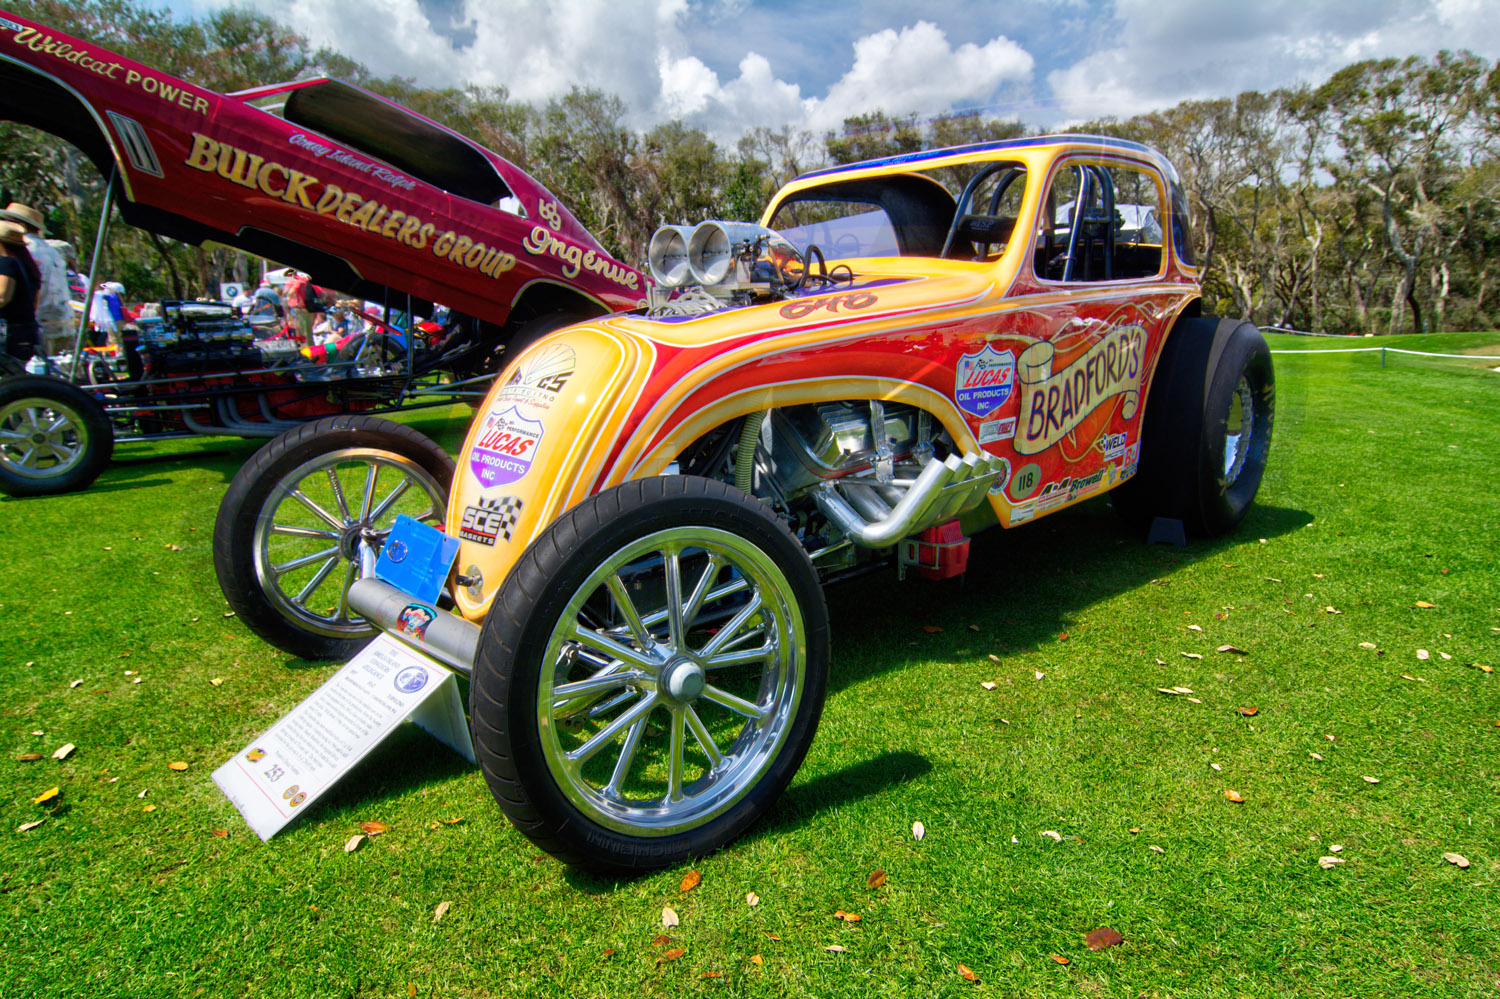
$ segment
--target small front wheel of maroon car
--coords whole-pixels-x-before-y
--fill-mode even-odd
[[[27,375],[0,380],[0,491],[16,497],[50,495],[86,488],[95,480],[108,463],[113,451],[113,429],[99,401],[78,387],[52,377]]]
[[[378,553],[398,514],[441,528],[454,467],[451,457],[428,438],[401,424],[368,415],[328,417],[289,431],[266,444],[235,476],[221,504],[214,530],[214,563],[220,586],[231,607],[253,632],[279,648],[305,658],[349,659],[376,634],[372,626],[349,610],[348,589],[361,573],[361,555]]]
[[[723,483],[685,475],[633,481],[592,497],[565,514],[532,543],[500,587],[484,623],[470,696],[471,723],[480,762],[492,792],[511,821],[539,846],[567,862],[616,876],[664,866],[720,848],[743,833],[787,787],[811,744],[821,712],[828,670],[827,612],[814,569],[798,541],[761,503]]]

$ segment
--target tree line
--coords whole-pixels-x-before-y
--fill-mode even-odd
[[[1192,207],[1207,310],[1260,323],[1329,332],[1393,332],[1493,328],[1500,324],[1500,210],[1500,67],[1468,52],[1441,52],[1430,58],[1370,60],[1347,66],[1322,83],[1181,104],[1134,118],[1094,120],[1071,129],[1134,138],[1161,149],[1176,165]],[[515,101],[500,87],[425,88],[407,78],[378,75],[346,55],[318,48],[267,16],[234,7],[197,19],[117,0],[11,0],[16,12],[211,89],[224,91],[318,75],[331,75],[382,94],[508,157],[551,189],[610,250],[628,262],[641,263],[650,234],[662,223],[718,218],[755,220],[777,187],[807,170],[879,156],[1030,134],[1020,122],[962,113],[928,119],[875,112],[846,119],[841,129],[818,135],[788,127],[751,129],[728,149],[701,130],[670,121],[641,132],[626,125],[628,108],[616,95],[578,88],[539,107]],[[48,206],[55,234],[75,244],[86,267],[105,183],[75,148],[34,130],[3,122],[0,126],[0,198]],[[225,246],[192,247],[120,226],[109,240],[110,275],[127,284],[132,297],[188,297],[216,289],[219,281],[251,278],[257,261]]]

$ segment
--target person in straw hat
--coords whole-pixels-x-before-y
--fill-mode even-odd
[[[23,227],[11,221],[0,219],[0,320],[4,320],[6,331],[5,351],[11,357],[22,362],[29,360],[38,348],[39,329],[35,317],[35,297],[40,284],[40,274],[26,247]]]
[[[0,211],[0,221],[8,221],[21,226],[25,232],[26,246],[41,276],[41,284],[37,291],[35,313],[42,335],[41,347],[49,354],[59,353],[72,343],[74,333],[67,276],[67,264],[62,253],[45,239],[46,229],[42,213],[33,207],[14,201],[5,209]]]

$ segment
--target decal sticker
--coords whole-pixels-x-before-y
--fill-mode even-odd
[[[399,563],[403,561],[408,553],[408,549],[405,543],[399,540],[395,540],[387,547],[386,552],[391,562],[395,563]]]
[[[576,352],[569,345],[554,345],[526,354],[520,359],[514,372],[495,397],[495,403],[509,403],[541,410],[550,409],[558,394],[576,370]]]
[[[510,495],[491,499],[482,497],[478,504],[465,507],[459,532],[461,538],[490,546],[495,545],[497,537],[508,543],[511,539],[511,532],[519,517],[524,505],[521,499]]]
[[[1070,501],[1094,491],[1105,483],[1107,475],[1114,466],[1106,466],[1088,476],[1074,477],[1070,487],[1068,497]]]
[[[1070,497],[1069,489],[1072,481],[1070,477],[1065,477],[1060,480],[1048,483],[1043,489],[1035,501],[1035,507],[1038,513],[1049,511],[1067,502]]]
[[[1000,470],[989,490],[990,495],[998,495],[1002,494],[1010,479],[1011,471],[1011,465],[1008,459],[1000,457]]]
[[[133,69],[126,70],[120,62],[110,59],[111,53],[101,51],[98,55],[87,49],[77,47],[70,42],[60,41],[31,27],[4,20],[4,26],[16,32],[15,44],[75,65],[81,69],[107,79],[140,89],[143,93],[201,115],[207,115],[209,101],[183,87]]]
[[[782,306],[780,312],[781,317],[789,319],[801,319],[820,309],[824,309],[835,314],[842,308],[848,310],[856,310],[865,309],[877,303],[878,297],[870,292],[848,292],[839,294],[798,300]]]
[[[250,762],[257,762],[264,758],[266,754],[264,750],[257,747],[246,754],[246,759]]]
[[[469,467],[484,489],[515,482],[524,477],[530,470],[537,446],[543,438],[544,426],[540,421],[529,419],[522,415],[514,405],[504,411],[487,415],[470,457]]]
[[[1112,460],[1119,457],[1126,449],[1128,441],[1128,434],[1122,433],[1104,435],[1098,442],[1098,448],[1103,454],[1105,460]]]
[[[307,794],[304,792],[298,792],[290,801],[290,806],[295,808],[307,800]]]
[[[1092,347],[1059,371],[1054,372],[1055,347],[1046,341],[1027,347],[1016,362],[1020,386],[1022,423],[1015,440],[1015,452],[1028,455],[1042,453],[1069,434],[1100,405],[1116,396],[1123,396],[1122,416],[1127,419],[1134,417],[1139,401],[1139,389],[1144,367],[1145,328],[1134,324],[1115,327]]]
[[[425,639],[426,630],[435,618],[435,611],[423,605],[414,603],[407,606],[399,613],[396,624],[397,632],[419,640]],[[414,669],[420,671],[420,667],[411,667],[396,676],[397,689],[412,692],[421,688],[425,680],[425,672],[415,687],[402,687],[403,678]]]
[[[411,665],[398,672],[393,681],[395,688],[399,691],[409,694],[419,691],[427,684],[428,674],[425,668],[419,665]],[[425,611],[427,608],[419,608]]]
[[[320,158],[326,157],[331,161],[372,176],[396,188],[408,191],[415,189],[416,181],[394,172],[381,165],[360,159],[350,152],[325,145],[299,132],[293,135],[287,140],[289,144],[305,150]]]
[[[294,796],[299,791],[299,785],[294,784],[283,790],[283,799],[288,800]]]
[[[1140,444],[1136,443],[1126,449],[1123,463],[1120,470],[1120,480],[1122,481],[1134,475],[1137,470],[1140,450]]]
[[[961,356],[956,371],[955,398],[960,408],[971,415],[983,418],[994,412],[1010,398],[1014,387],[1017,359],[1009,349],[1001,352],[986,344],[979,352]]]
[[[980,444],[984,444],[1013,438],[1015,434],[1017,419],[1013,417],[1004,419],[981,422],[979,431],[978,440]]]
[[[1030,496],[1036,489],[1040,482],[1041,472],[1040,466],[1033,462],[1021,467],[1015,474],[1011,482],[1009,493],[1012,501],[1020,501]]]
[[[1027,522],[1034,519],[1036,512],[1035,501],[1026,501],[1013,507],[1011,514],[1010,523],[1012,526]]]
[[[18,23],[0,16],[0,29],[18,32],[22,31],[24,26]]]

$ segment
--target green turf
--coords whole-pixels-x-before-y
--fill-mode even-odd
[[[88,493],[0,504],[0,660],[10,684],[0,731],[0,992],[8,996],[641,996],[1476,996],[1500,993],[1500,679],[1469,664],[1500,666],[1499,376],[1480,362],[1350,355],[1278,355],[1279,413],[1271,468],[1257,507],[1232,536],[1184,549],[1142,546],[1098,500],[1019,529],[976,538],[967,579],[938,585],[881,574],[831,589],[834,671],[821,731],[793,787],[762,823],[733,847],[697,863],[703,884],[682,895],[683,867],[627,882],[600,881],[546,859],[504,821],[478,774],[420,732],[403,731],[289,831],[262,845],[212,784],[211,771],[329,676],[332,667],[283,656],[227,617],[210,565],[212,519],[227,483],[255,443],[200,440],[129,446]],[[467,409],[417,414],[411,422],[456,450]],[[1424,337],[1420,349],[1500,354],[1500,336]],[[393,827],[350,855],[342,846],[366,819]],[[1084,935],[1104,925],[1121,931],[1123,945],[1090,953]],[[16,759],[72,742],[66,761]],[[1350,346],[1276,336],[1276,348]],[[662,907],[678,911],[681,927],[663,931]],[[1442,860],[1450,850],[1472,861],[1465,871]],[[30,800],[55,785],[62,793],[44,806]],[[1335,843],[1345,864],[1321,870]]]

